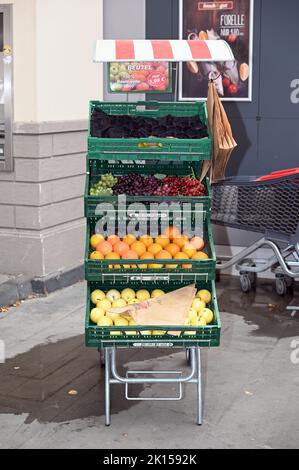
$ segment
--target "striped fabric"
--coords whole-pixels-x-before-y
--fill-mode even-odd
[[[122,62],[131,61],[135,62],[148,61],[152,62],[157,61],[181,62],[190,61],[233,61],[234,57],[230,47],[225,41],[221,40],[196,41],[178,40],[99,40],[96,44],[94,62]]]

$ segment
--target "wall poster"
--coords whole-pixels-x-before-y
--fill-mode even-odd
[[[230,45],[235,57],[235,62],[190,62],[181,64],[180,73],[180,86],[179,95],[181,101],[206,99],[208,90],[208,82],[210,78],[214,79],[220,97],[226,101],[252,101],[252,95],[253,12],[254,0],[209,1],[189,0],[180,0],[180,39],[199,40],[214,40],[223,39]]]

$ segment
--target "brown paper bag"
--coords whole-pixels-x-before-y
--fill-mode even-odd
[[[130,315],[139,326],[184,326],[186,320],[193,301],[196,294],[195,284],[193,284],[171,292],[155,299],[151,299],[147,301],[121,308],[115,308],[108,311],[107,315],[111,314]],[[180,332],[169,332],[171,334],[179,336]]]
[[[211,161],[205,161],[202,169],[201,182],[208,173],[212,183],[225,177],[226,168],[232,153],[237,144],[233,137],[231,126],[227,117],[225,110],[216,90],[215,84],[211,81],[209,84],[209,88],[207,102],[208,119],[210,128],[213,136],[213,148]]]

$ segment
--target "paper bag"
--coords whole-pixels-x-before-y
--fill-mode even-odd
[[[204,162],[201,177],[201,182],[208,173],[212,182],[225,178],[225,171],[231,155],[237,144],[233,137],[231,126],[227,117],[225,110],[216,90],[215,85],[212,80],[209,84],[209,88],[207,102],[208,119],[210,128],[213,136],[213,148],[211,161]]]
[[[139,326],[184,326],[190,309],[196,293],[195,283],[193,284],[171,292],[155,299],[151,299],[147,301],[121,308],[116,308],[109,310],[108,314],[130,315]],[[180,332],[169,332],[171,334],[179,336]]]

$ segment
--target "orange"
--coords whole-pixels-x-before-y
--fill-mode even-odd
[[[105,257],[106,260],[117,260],[117,259],[119,260],[120,259],[120,255],[118,253],[112,252],[107,255]]]
[[[114,248],[114,252],[115,252],[121,256],[123,256],[130,248],[128,244],[124,242],[120,241],[119,242],[115,244],[113,248]]]
[[[181,260],[186,260],[187,258],[186,254],[182,252],[177,253],[174,257],[174,259]],[[178,267],[185,269],[189,269],[193,266],[191,265],[183,265],[185,264],[181,265],[181,264],[179,265],[175,265],[176,269]]]
[[[95,251],[91,253],[89,258],[91,259],[89,260],[102,260],[104,259],[104,255],[101,252]]]
[[[167,251],[165,250],[163,250],[156,255],[156,259],[162,260],[163,259],[172,259],[172,255]]]
[[[168,239],[173,240],[175,238],[179,237],[181,235],[180,230],[174,227],[170,226],[165,230],[164,229],[163,235],[167,237]]]
[[[189,240],[187,236],[185,235],[181,235],[173,239],[173,243],[177,245],[181,250],[184,246]]]
[[[155,269],[162,269],[164,267],[163,264],[149,264],[148,267],[148,269],[154,270]]]
[[[133,259],[137,260],[139,259],[138,254],[134,251],[130,249],[127,251],[126,251],[122,257],[122,259],[131,260],[135,260]]]
[[[130,246],[136,241],[136,237],[133,235],[128,234],[127,236],[122,240]]]
[[[140,242],[141,242],[146,246],[144,247],[149,248],[153,243],[153,238],[151,236],[147,235],[144,235],[140,237]]]
[[[148,252],[152,254],[154,258],[160,251],[161,253],[162,249],[161,245],[157,244],[158,243],[154,243],[148,248]]]
[[[103,241],[98,244],[100,245],[97,245],[97,251],[101,252],[104,256],[105,256],[113,251],[113,247],[112,246],[109,242],[105,241]]]
[[[197,251],[201,251],[204,247],[205,245],[204,240],[200,237],[195,237],[191,240],[191,244],[195,247]]]
[[[121,269],[121,266],[119,265],[109,265],[109,269]]]
[[[192,259],[209,259],[209,257],[206,253],[202,252],[199,252],[195,253],[192,257]]]
[[[186,243],[183,248],[183,252],[187,255],[187,257],[191,259],[192,257],[196,252],[197,251],[195,247],[190,243]]]
[[[147,252],[146,252],[142,255],[141,255],[140,259],[145,260],[151,260],[153,259],[153,255],[151,253]],[[148,267],[148,265],[146,264],[140,264],[138,267],[141,269],[147,269]]]
[[[137,253],[138,257],[140,257],[147,251],[145,245],[140,241],[135,241],[131,246],[131,250],[135,251]]]
[[[168,237],[164,235],[161,235],[157,237],[155,241],[158,244],[163,248],[167,248],[165,247],[170,244],[170,241]]]
[[[116,235],[112,235],[108,237],[107,240],[110,244],[111,242],[112,247],[113,246],[120,241],[120,238]]]
[[[172,258],[176,254],[180,252],[180,249],[177,244],[172,243],[168,245],[167,244],[166,251],[167,251],[171,254]]]
[[[90,246],[95,249],[96,249],[97,245],[99,245],[103,240],[104,242],[104,237],[102,235],[98,234],[94,234],[90,239]]]

